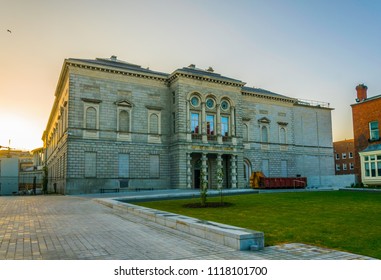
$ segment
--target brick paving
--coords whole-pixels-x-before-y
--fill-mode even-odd
[[[132,259],[137,260],[160,259],[208,259],[212,260],[223,259],[277,259],[371,259],[367,257],[323,248],[299,244],[290,244],[268,247],[259,252],[239,251],[168,228],[130,214],[121,214],[86,197],[52,196],[26,196],[0,197],[0,260],[29,260],[33,259],[48,260],[78,259],[87,260],[113,260]]]

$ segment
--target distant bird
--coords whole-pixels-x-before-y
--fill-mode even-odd
[[[11,30],[7,29],[7,32],[12,33]]]

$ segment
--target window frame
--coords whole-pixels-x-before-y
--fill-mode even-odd
[[[191,133],[194,134],[201,134],[200,127],[200,112],[191,111],[190,114],[190,125]],[[194,116],[196,116],[197,114],[197,126],[194,126],[194,125],[196,121],[193,117]]]
[[[379,122],[377,121],[372,121],[370,122],[369,123],[369,140],[372,141],[378,141],[380,139],[379,130]],[[376,127],[371,128],[374,124]]]
[[[150,154],[149,157],[149,178],[154,179],[159,179],[160,177],[160,155],[158,154]],[[158,164],[154,166],[153,163],[157,163]],[[158,161],[156,162],[152,162],[153,160]],[[152,168],[155,167],[155,170]]]
[[[261,138],[261,142],[265,143],[269,143],[269,127],[266,125],[261,125],[260,132]],[[266,134],[265,134],[262,132],[266,131]],[[264,139],[264,136],[266,135],[266,139]]]
[[[216,135],[216,129],[215,131],[216,126],[215,124],[216,116],[213,114],[207,113],[206,116],[206,125],[207,135]],[[210,120],[211,118],[211,122]]]
[[[221,115],[221,133],[222,137],[226,137],[230,136],[230,115]],[[226,120],[226,122],[224,121],[222,120]]]

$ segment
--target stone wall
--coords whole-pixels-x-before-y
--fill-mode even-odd
[[[44,136],[45,147],[48,152],[49,189],[65,194],[98,192],[102,188],[192,188],[192,167],[189,161],[205,153],[210,160],[211,184],[216,181],[217,166],[216,155],[226,158],[229,163],[223,170],[227,175],[224,187],[235,187],[242,188],[247,185],[244,179],[244,160],[250,162],[252,171],[262,170],[265,161],[269,165],[268,175],[272,177],[291,176],[330,175],[333,171],[331,109],[298,105],[294,99],[269,92],[247,88],[243,89],[243,82],[225,77],[215,73],[193,68],[181,68],[170,75],[160,74],[124,63],[119,70],[109,69],[100,62],[100,66],[88,65],[86,61],[65,64],[56,92],[56,98]],[[190,110],[199,110],[201,116],[209,113],[215,116],[215,135],[206,135],[206,122],[200,117],[201,132],[198,139],[193,139],[190,130]],[[128,131],[119,131],[119,111],[127,110],[130,122]],[[223,113],[229,117],[229,134],[222,137],[220,119]],[[201,108],[191,107],[190,100],[191,94],[198,94],[201,104]],[[229,110],[222,111],[219,106],[224,98],[230,101]],[[208,97],[214,97],[216,107],[208,109],[205,104]],[[267,131],[268,137],[264,138],[263,126]],[[90,108],[93,115],[85,113]],[[160,169],[152,171],[157,164]]]
[[[353,184],[357,184],[357,176],[354,174],[350,174],[346,175],[333,175],[311,176],[307,176],[307,188],[332,188],[332,189],[336,188],[340,188],[349,187]]]

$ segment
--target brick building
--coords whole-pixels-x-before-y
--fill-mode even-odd
[[[333,142],[334,155],[335,165],[335,175],[339,175],[354,174],[354,168],[355,164],[354,155],[355,154],[354,147],[354,139],[348,139],[350,140],[345,140]]]
[[[65,194],[99,192],[100,188],[200,188],[201,180],[207,181],[209,188],[243,188],[249,186],[249,177],[252,171],[261,171],[268,177],[318,176],[333,175],[333,160],[331,110],[328,103],[314,103],[300,100],[261,89],[246,87],[244,82],[215,73],[213,69],[202,70],[192,65],[178,69],[170,74],[155,71],[122,61],[113,56],[106,59],[68,59],[64,62],[55,94],[55,101],[43,137],[49,174],[49,188]]]
[[[355,156],[355,173],[360,177],[362,182],[367,185],[381,185],[381,141],[379,132],[381,119],[381,95],[368,98],[367,95],[367,86],[361,84],[356,87],[357,94],[356,103],[351,105],[352,110],[354,138]]]

